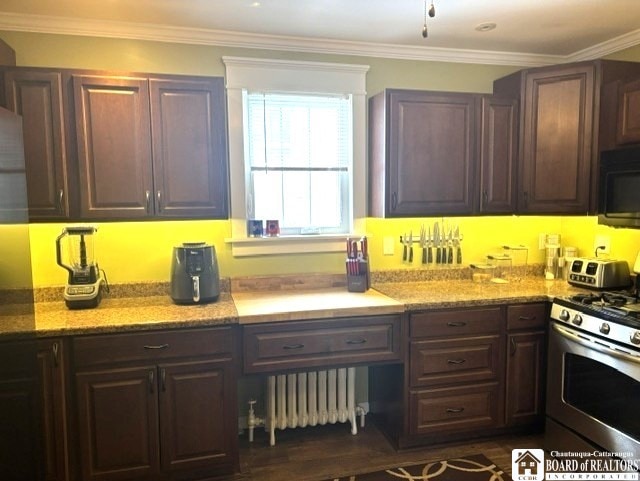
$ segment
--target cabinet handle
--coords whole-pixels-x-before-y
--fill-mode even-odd
[[[459,365],[465,363],[466,361],[466,359],[448,359],[447,362],[449,364]]]
[[[464,411],[464,408],[446,408],[446,412],[449,413],[460,413]]]
[[[511,349],[510,350],[510,354],[511,356],[515,355],[517,349],[517,345],[514,338],[512,337],[510,340]]]
[[[52,343],[52,353],[54,365],[56,367],[60,366],[59,365],[59,346],[57,342]]]
[[[467,323],[463,321],[453,321],[447,323],[447,326],[452,327],[462,327],[466,326]]]
[[[58,208],[60,212],[63,212],[64,208],[63,210],[64,189],[60,189],[58,193]]]
[[[521,321],[532,321],[536,319],[536,318],[535,314],[534,316],[519,316],[518,320]]]
[[[397,207],[398,197],[396,192],[393,192],[391,199],[391,210],[394,211],[395,211]]]
[[[163,392],[166,391],[166,369],[162,368],[161,371],[161,388]]]
[[[155,350],[164,349],[169,347],[169,344],[167,343],[159,345],[144,345],[143,348],[149,350]]]
[[[294,350],[301,349],[305,347],[304,344],[291,344],[287,345],[284,345],[283,348],[285,350]]]
[[[361,339],[349,340],[346,341],[346,344],[351,345],[357,345],[364,344],[368,341],[366,339],[362,338]]]
[[[157,197],[157,206],[159,212],[161,209],[162,204],[161,203],[161,192],[162,191],[158,190],[156,195]]]
[[[488,203],[488,193],[486,189],[484,190],[483,191],[483,195],[482,193],[483,198],[483,202],[484,204]]]
[[[149,389],[151,394],[155,393],[154,392],[154,385],[155,381],[154,380],[155,376],[154,374],[154,370],[150,370],[148,375],[149,385]]]
[[[523,195],[524,205],[527,206],[528,204],[528,193],[526,190],[524,193],[523,191]]]
[[[147,190],[145,192],[146,206],[146,210],[148,214],[150,211],[150,192],[151,191]]]

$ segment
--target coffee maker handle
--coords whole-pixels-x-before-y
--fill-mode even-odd
[[[193,301],[195,302],[199,302],[200,300],[200,287],[199,276],[192,276],[192,285]]]

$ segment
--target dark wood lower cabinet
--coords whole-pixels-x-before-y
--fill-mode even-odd
[[[79,437],[78,444],[82,481],[156,480],[203,480],[238,470],[237,432],[236,375],[232,353],[235,348],[231,329],[224,327],[219,337],[226,342],[209,346],[193,344],[187,347],[195,332],[199,337],[211,337],[211,330],[172,332],[159,331],[147,334],[117,334],[76,340],[76,359],[80,361],[75,374]],[[95,355],[87,357],[88,349],[92,349]]]
[[[0,480],[5,481],[44,480],[43,470],[40,410],[40,400],[37,373],[37,346],[35,341],[0,342]]]
[[[409,313],[408,353],[404,366],[370,366],[369,401],[373,418],[399,448],[455,441],[510,432],[522,432],[540,430],[544,416],[544,402],[546,326],[548,315],[548,304],[543,302],[461,309],[429,310]]]

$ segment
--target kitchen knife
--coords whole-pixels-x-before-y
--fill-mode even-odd
[[[436,252],[436,264],[440,264],[442,262],[440,244],[440,240],[439,225],[437,221],[434,226],[434,240]]]
[[[431,227],[429,225],[427,233],[427,261],[429,264],[433,263],[433,256],[431,247],[432,245],[431,231]]]
[[[422,250],[422,261],[421,259],[422,264],[426,264],[427,262],[427,249],[426,230],[424,224],[421,226],[420,235],[420,243]]]
[[[458,265],[462,264],[462,253],[460,239],[459,227],[457,226],[456,226],[455,230],[455,234],[456,252],[457,250],[456,258],[456,262]]]
[[[408,253],[407,240],[406,231],[401,239],[403,246],[403,256],[402,258],[403,262],[406,262]]]
[[[412,231],[410,231],[408,242],[409,244],[409,255],[408,262],[411,264],[413,261],[413,238]]]
[[[447,263],[452,265],[453,261],[453,233],[451,227],[449,230],[448,248]]]

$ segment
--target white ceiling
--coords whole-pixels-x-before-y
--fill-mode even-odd
[[[424,18],[424,0],[54,0],[3,0],[0,4],[0,30],[27,31],[146,39],[190,43],[378,56],[396,58],[535,65],[593,58],[608,54],[640,43],[640,0],[434,0],[436,16],[427,20],[429,35],[426,40],[421,35]],[[495,30],[483,33],[475,30],[476,25],[492,21],[498,25]]]

